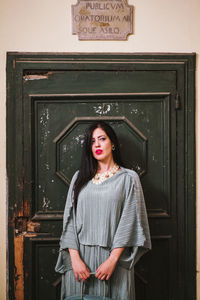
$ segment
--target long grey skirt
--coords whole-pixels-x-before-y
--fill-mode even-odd
[[[128,270],[122,267],[118,263],[112,275],[108,281],[106,281],[106,296],[111,298],[114,300],[135,300],[134,270]],[[108,258],[110,253],[108,249],[98,246],[92,246],[84,245],[80,244],[80,249],[79,251],[80,255],[90,270],[91,272],[95,272],[99,266],[101,264]],[[80,283],[76,280],[74,275],[73,270],[69,270],[62,275],[61,300],[64,300],[66,296],[76,295],[80,295]],[[103,296],[104,290],[104,286],[102,281],[97,279],[95,276],[91,276],[84,284],[84,294],[99,296]]]

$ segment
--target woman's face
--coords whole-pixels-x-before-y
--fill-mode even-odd
[[[110,161],[108,160],[112,159],[112,144],[110,139],[102,128],[97,128],[93,131],[92,138],[92,153],[95,159],[96,159],[99,161]]]

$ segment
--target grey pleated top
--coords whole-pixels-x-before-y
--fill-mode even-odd
[[[76,215],[73,208],[73,186],[77,177],[78,171],[74,175],[71,182],[68,194],[64,213],[63,226],[63,232],[60,241],[60,253],[56,267],[56,271],[62,273],[71,268],[71,264],[68,251],[64,251],[62,256],[62,252],[68,248],[79,249],[79,244],[104,247],[111,251],[115,248],[124,247],[126,248],[119,260],[120,265],[130,270],[143,253],[151,248],[151,243],[147,216],[143,193],[139,177],[135,171],[120,167],[122,168],[113,176],[102,183],[97,185],[90,180],[86,186],[81,191],[78,198]]]

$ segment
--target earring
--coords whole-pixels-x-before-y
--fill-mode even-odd
[[[115,149],[115,145],[112,145],[112,151],[116,150]]]

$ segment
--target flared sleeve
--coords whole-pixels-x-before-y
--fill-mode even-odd
[[[111,251],[115,248],[125,247],[125,250],[120,257],[119,264],[126,268],[131,269],[134,264],[138,261],[141,256],[151,248],[151,242],[148,221],[145,203],[142,188],[139,177],[136,172],[129,170],[128,176],[127,176],[125,184],[125,192],[126,194],[122,210],[120,219],[116,230],[112,244]]]
[[[75,213],[73,207],[74,200],[73,197],[73,187],[78,174],[78,170],[74,175],[71,181],[67,196],[64,212],[63,221],[63,229],[62,234],[60,240],[60,248],[57,263],[55,269],[56,272],[63,273],[70,269],[72,269],[70,256],[68,250],[68,248],[74,249],[78,250],[79,248],[78,240],[76,231],[75,230]]]
[[[74,201],[74,194],[73,190],[74,184],[76,180],[78,175],[78,171],[76,171],[72,178],[69,188],[66,201],[64,212],[63,221],[63,231],[65,231],[68,221],[70,217],[71,211],[73,207]]]

